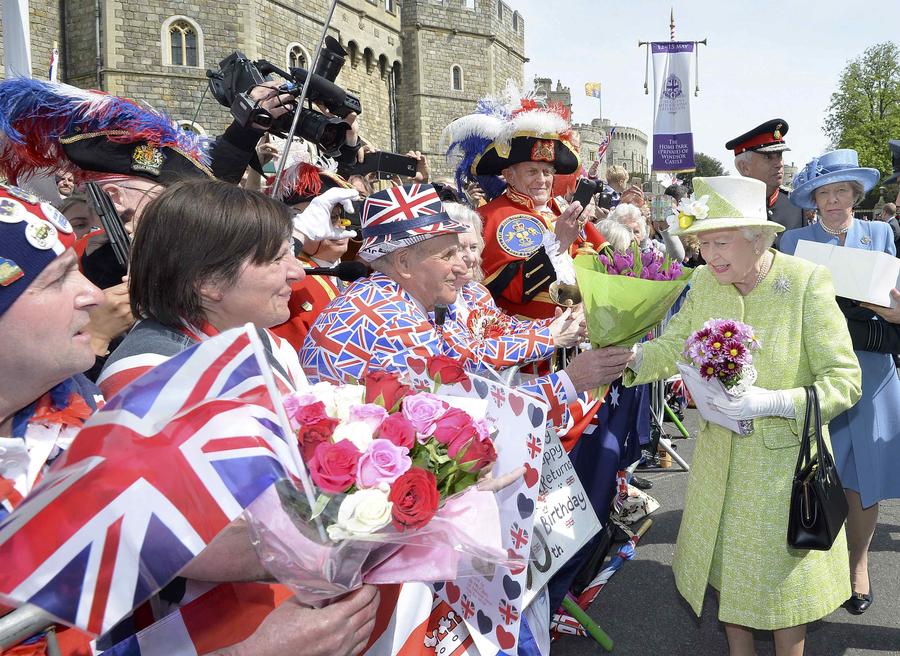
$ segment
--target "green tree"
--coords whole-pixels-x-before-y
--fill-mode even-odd
[[[837,90],[832,95],[825,123],[825,131],[835,148],[852,148],[858,152],[861,166],[879,169],[883,175],[889,175],[892,169],[887,140],[900,138],[900,49],[891,41],[869,47],[863,55],[849,62],[841,75]]]
[[[695,152],[695,164],[696,168],[694,172],[678,174],[678,178],[682,180],[684,185],[688,187],[692,187],[691,182],[694,177],[710,177],[728,175],[729,173],[724,167],[722,163],[717,159],[701,152]]]

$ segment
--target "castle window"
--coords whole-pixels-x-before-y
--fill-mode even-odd
[[[300,68],[307,69],[309,65],[310,61],[309,55],[305,49],[298,43],[293,43],[288,46],[287,55],[287,60],[288,68]]]
[[[163,65],[200,68],[204,67],[203,56],[203,34],[199,25],[190,18],[183,16],[172,16],[164,21],[161,29],[162,59]]]
[[[391,13],[395,13],[395,0],[384,0],[385,9],[389,12]]]
[[[514,32],[518,32],[519,28],[519,15],[518,11],[513,12],[512,21],[512,28]]]
[[[463,75],[461,67],[459,65],[455,65],[451,67],[452,83],[452,90],[457,91],[463,91]]]
[[[497,7],[498,18],[501,20],[503,19],[503,5],[502,0],[498,0]]]
[[[468,9],[469,10],[475,10],[475,0],[464,0],[464,8]]]

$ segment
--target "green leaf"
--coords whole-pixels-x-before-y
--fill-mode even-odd
[[[333,497],[332,495],[324,494],[320,494],[317,498],[314,506],[312,512],[310,519],[313,520],[317,518],[325,509],[330,501]]]

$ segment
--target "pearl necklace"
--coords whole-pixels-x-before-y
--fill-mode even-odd
[[[757,275],[755,283],[754,288],[758,287],[769,271],[771,266],[771,262],[767,260],[761,267]]]
[[[840,236],[846,234],[849,230],[850,225],[845,226],[845,227],[838,230],[833,230],[828,227],[824,222],[825,221],[820,221],[819,223],[825,232],[831,235],[836,236]]]

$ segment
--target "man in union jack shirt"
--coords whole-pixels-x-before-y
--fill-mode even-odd
[[[457,236],[467,228],[449,218],[432,185],[414,184],[390,188],[368,197],[362,212],[363,243],[358,254],[376,270],[372,276],[354,282],[344,294],[334,299],[313,324],[301,350],[301,363],[310,379],[338,382],[360,379],[366,370],[404,370],[407,355],[445,354],[462,360],[471,371],[487,365],[502,368],[550,357],[554,347],[549,328],[501,336],[495,339],[476,339],[461,322],[455,321],[453,304],[457,296],[456,279],[465,269]],[[550,418],[556,426],[566,424],[566,403],[575,399],[578,393],[613,381],[622,370],[628,351],[614,348],[586,352],[574,360],[566,370],[532,380],[522,387],[551,404]]]

